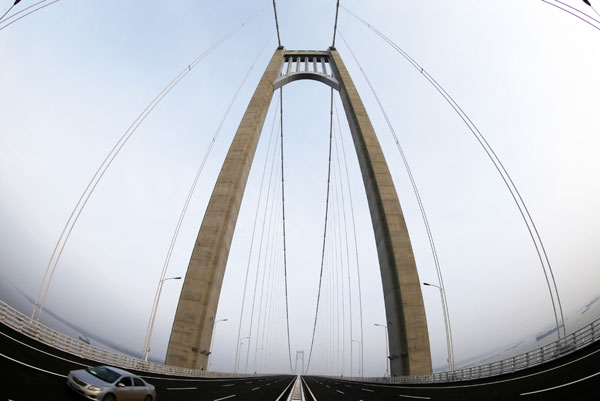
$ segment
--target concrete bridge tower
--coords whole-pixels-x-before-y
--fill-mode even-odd
[[[390,351],[391,375],[417,375],[431,373],[432,368],[427,323],[418,274],[406,225],[393,181],[378,140],[361,99],[339,54],[334,48],[324,51],[287,51],[280,46],[272,57],[247,108],[228,152],[212,194],[194,247],[180,297],[168,347],[166,364],[197,369],[206,369],[216,311],[232,239],[246,183],[262,129],[274,91],[286,84],[301,79],[317,80],[339,91],[351,131],[365,187],[376,241],[383,287]]]

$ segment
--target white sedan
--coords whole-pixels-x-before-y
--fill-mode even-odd
[[[155,387],[133,374],[124,370],[118,368],[106,366],[98,366],[96,367],[70,371],[67,378],[67,385],[76,392],[91,400],[104,401],[152,401],[156,400],[156,394]]]

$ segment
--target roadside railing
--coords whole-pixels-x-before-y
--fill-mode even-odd
[[[407,384],[453,382],[472,380],[511,373],[536,366],[553,360],[578,350],[600,339],[600,317],[594,321],[560,339],[534,350],[502,360],[474,367],[465,368],[451,372],[447,371],[433,374],[416,376],[380,377],[374,378],[363,377],[344,378],[348,380],[367,382]]]
[[[85,359],[130,370],[167,375],[193,377],[219,377],[254,376],[247,374],[241,375],[228,373],[212,372],[171,366],[143,360],[94,346],[56,331],[43,324],[39,323],[0,300],[0,322],[29,337],[49,346]]]
[[[0,322],[29,337],[62,351],[93,361],[126,369],[166,375],[193,377],[221,377],[254,376],[247,374],[237,374],[205,371],[171,366],[143,360],[94,346],[61,333],[33,320],[4,302],[0,300]],[[447,371],[428,375],[387,377],[345,377],[346,380],[369,382],[406,384],[451,382],[471,380],[506,374],[533,367],[558,358],[580,349],[600,339],[600,318],[562,338],[532,351],[502,360],[483,365],[461,369],[451,372]]]

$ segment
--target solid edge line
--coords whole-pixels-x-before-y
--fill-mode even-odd
[[[68,376],[49,371],[30,365],[12,358],[0,353],[0,357],[1,356],[12,361],[30,368],[53,375],[60,377],[65,378]]]
[[[279,401],[283,396],[291,385],[297,380],[298,377],[296,377],[296,379],[292,380],[284,390],[275,401]],[[215,401],[217,401],[216,399]]]
[[[533,391],[531,392],[521,393],[520,396],[524,396],[539,393],[545,392],[564,387],[589,379],[598,375],[600,375],[600,371],[596,373],[591,375],[571,382],[556,386],[540,390]]]
[[[314,395],[310,389],[306,382],[302,377],[301,379],[302,381],[308,390],[310,394],[314,401],[317,401],[316,397]]]
[[[22,345],[32,349],[36,351],[61,360],[71,363],[87,367],[92,366],[86,364],[68,359],[48,352],[21,341],[1,331],[0,334]],[[61,350],[50,345],[21,333],[21,334],[30,338],[39,343],[65,353],[72,355],[81,359],[86,359],[69,352],[70,351]]]

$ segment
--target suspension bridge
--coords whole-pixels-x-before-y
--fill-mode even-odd
[[[153,98],[113,145],[86,183],[55,242],[35,296],[23,295],[31,301],[33,312],[26,315],[8,303],[1,303],[3,365],[11,386],[1,392],[6,399],[66,398],[75,396],[63,384],[69,370],[101,363],[130,369],[155,384],[162,399],[396,399],[595,399],[600,372],[596,372],[600,320],[569,322],[549,249],[523,192],[483,130],[438,78],[373,23],[338,1],[331,5],[331,40],[324,49],[288,49],[276,2],[252,13],[208,45],[201,54],[186,64]],[[49,310],[46,303],[58,298],[53,280],[60,275],[75,234],[110,174],[136,140],[136,135],[212,55],[262,20],[269,13],[274,34],[260,44],[210,138],[188,191],[163,260],[141,351],[136,355],[120,348],[128,341],[112,340],[113,350],[93,332],[78,338],[46,324],[50,316],[61,315]],[[436,241],[437,235],[418,182],[389,110],[358,54],[337,26],[343,13],[345,23],[361,27],[407,65],[440,100],[469,137],[490,168],[514,211],[533,257],[527,268],[535,269],[546,318],[535,344],[524,344],[524,340],[487,359],[469,363],[456,357],[443,250]],[[289,137],[296,124],[288,122],[287,92],[301,81],[321,85],[318,94],[327,93],[322,161],[313,163],[303,147],[304,175],[322,199],[298,221],[289,218],[300,195],[289,185],[290,154],[288,142],[303,146]],[[173,304],[172,323],[163,359],[155,355],[153,334],[165,282],[181,279],[182,287],[177,303]],[[196,192],[206,192],[203,214],[185,268],[179,277],[172,274],[181,233]],[[410,192],[421,224],[435,281],[425,283],[402,205]],[[16,23],[25,24],[59,0],[34,2],[19,10],[17,0],[0,19],[0,32]],[[224,370],[214,348],[221,326],[235,323],[228,346],[232,365]],[[236,314],[223,315],[223,291],[231,270],[237,276]],[[440,321],[431,329],[423,291],[427,286],[439,289]],[[384,374],[369,373],[372,356],[364,353],[384,338]],[[596,17],[566,3],[541,1],[595,26]],[[355,82],[360,78],[380,118],[375,126]],[[319,221],[319,233],[291,235],[302,219]],[[294,241],[316,244],[316,255],[310,259],[291,251]],[[363,299],[379,291],[378,323],[372,322],[370,304]],[[301,276],[313,276],[300,301],[292,295]],[[399,193],[395,170],[402,166],[410,190]],[[437,343],[444,343],[442,364],[432,358],[432,332]],[[208,165],[215,145],[226,151],[218,167]],[[243,211],[250,215],[245,239],[236,238]],[[123,292],[137,294],[135,279],[129,277],[121,282]],[[365,229],[369,231],[370,258],[362,256]],[[380,339],[365,335],[365,323],[378,328]],[[292,322],[300,304],[305,315],[300,326]],[[127,323],[108,320],[102,320],[122,332]],[[237,106],[246,90],[253,90],[246,106]],[[255,189],[254,204],[246,207],[249,189]],[[376,274],[380,283],[374,287],[364,284],[365,276],[372,282]],[[383,143],[379,130],[386,128],[390,139]],[[35,386],[25,386],[32,373],[36,373]],[[221,146],[222,138],[229,129],[231,141]],[[58,317],[72,330],[72,318]],[[240,117],[236,124],[231,119],[236,110]],[[240,69],[235,55],[232,71]],[[593,3],[583,2],[595,13]]]

